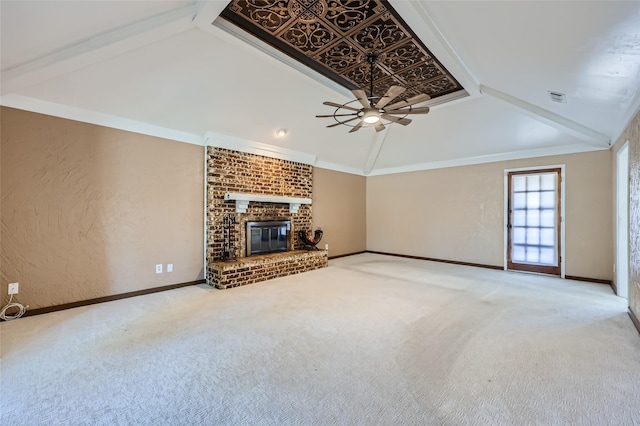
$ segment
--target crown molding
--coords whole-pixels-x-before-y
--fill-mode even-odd
[[[425,163],[396,167],[376,169],[366,176],[376,176],[420,171],[445,168],[481,164],[502,161],[507,161],[549,156],[573,154],[595,151],[606,150],[610,147],[597,147],[593,145],[585,144],[574,144],[545,148],[533,149],[520,151],[463,158]]]
[[[316,161],[316,155],[268,144],[230,136],[212,132],[206,132],[204,139],[205,145],[243,152],[262,156],[301,163],[305,164],[314,165]]]
[[[28,111],[62,118],[131,132],[146,135],[182,142],[198,145],[204,145],[203,137],[199,135],[181,131],[112,115],[64,105],[18,95],[11,94],[0,97],[0,105],[4,106]]]
[[[366,176],[365,172],[360,169],[339,164],[325,161],[318,160],[315,164],[315,167],[334,171],[356,175],[361,176]]]

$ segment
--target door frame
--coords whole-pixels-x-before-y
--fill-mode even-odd
[[[629,142],[628,139],[616,153],[616,201],[615,205],[616,217],[616,225],[615,229],[616,235],[615,259],[614,268],[615,287],[616,293],[619,297],[628,298],[629,274]],[[625,198],[621,201],[620,193],[622,188],[621,183],[621,177],[625,177],[627,182],[624,182]],[[623,171],[620,166],[623,154],[626,156],[625,170]],[[620,262],[621,255],[626,257],[625,262]],[[622,214],[625,219],[622,224],[620,218]],[[620,211],[622,206],[625,211]],[[622,271],[623,267],[626,270]]]
[[[553,169],[560,169],[560,194],[561,198],[560,207],[560,272],[560,277],[565,279],[566,265],[566,259],[565,252],[566,248],[565,235],[566,222],[565,215],[565,164],[557,165],[545,165],[528,167],[504,169],[504,204],[503,217],[504,221],[503,226],[503,268],[506,272],[508,269],[507,258],[508,260],[508,237],[509,203],[509,173],[514,172],[534,172],[538,170]]]

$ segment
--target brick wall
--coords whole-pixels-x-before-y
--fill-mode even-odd
[[[235,213],[235,201],[224,201],[224,193],[231,192],[262,194],[267,195],[312,198],[313,178],[313,166],[295,162],[271,158],[215,147],[207,147],[207,263],[221,258],[223,243],[223,217],[227,212],[236,216],[236,257],[241,258],[246,256],[246,241],[245,230],[247,221],[278,220],[292,220],[291,240],[291,249],[300,249],[304,247],[297,237],[298,230],[312,230],[312,205],[301,205],[299,211],[294,214],[289,213],[289,204],[250,202],[246,213]]]

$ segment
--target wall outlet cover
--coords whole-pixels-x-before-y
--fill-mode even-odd
[[[167,264],[167,268],[166,271],[168,272],[172,272],[173,270],[173,264]]]
[[[19,290],[19,283],[9,283],[8,286],[8,293],[9,295],[18,294]]]
[[[163,269],[163,265],[161,264],[156,264],[156,274],[158,274],[162,273]]]

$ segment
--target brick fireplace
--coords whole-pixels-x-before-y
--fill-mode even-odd
[[[304,245],[297,235],[298,230],[312,230],[312,204],[301,204],[293,208],[288,202],[250,201],[240,208],[238,202],[232,199],[224,199],[231,194],[252,194],[258,199],[278,198],[311,200],[313,188],[313,166],[296,162],[272,158],[215,147],[207,147],[207,283],[218,288],[227,288],[328,266],[327,252],[323,250],[311,252],[303,251]],[[290,251],[247,257],[247,222],[290,221]],[[235,215],[236,262],[225,262],[221,260],[224,243],[223,220],[225,214]]]

